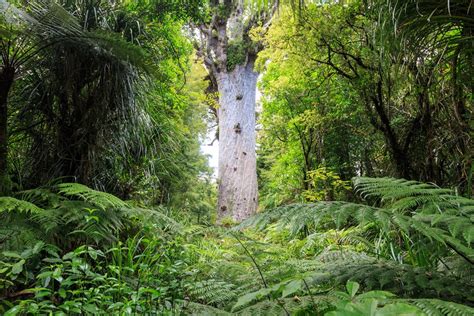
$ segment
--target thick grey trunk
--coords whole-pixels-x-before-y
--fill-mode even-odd
[[[257,73],[253,71],[253,63],[249,62],[246,66],[240,65],[230,72],[220,72],[216,76],[219,93],[219,102],[220,106],[218,110],[219,122],[219,187],[218,210],[219,219],[229,217],[238,222],[256,213],[258,194],[256,164],[256,147],[255,112]]]

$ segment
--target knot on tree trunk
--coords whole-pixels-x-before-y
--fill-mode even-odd
[[[242,129],[241,128],[240,123],[238,123],[234,125],[234,129],[235,133],[240,134],[241,134]]]

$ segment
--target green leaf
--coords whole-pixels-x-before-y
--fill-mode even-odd
[[[246,305],[252,302],[258,298],[259,292],[257,291],[258,292],[254,292],[246,294],[240,297],[239,298],[235,305],[232,308],[232,310],[236,310],[238,308]]]
[[[384,300],[382,299],[392,298],[396,296],[393,293],[385,291],[371,291],[369,292],[363,293],[357,296],[358,300],[373,299]]]
[[[40,241],[36,243],[32,250],[33,254],[37,254],[38,253],[42,250],[45,245],[45,243],[41,241]]]
[[[97,253],[94,249],[90,250],[92,249],[89,249],[88,253],[91,258],[95,260],[97,259]]]
[[[64,288],[60,288],[58,291],[59,296],[64,299],[66,298],[67,294],[66,290]]]
[[[420,309],[412,305],[411,305],[404,303],[395,303],[393,304],[389,304],[385,306],[379,310],[374,314],[377,316],[387,316],[391,315],[404,316],[410,316],[425,315]]]
[[[5,312],[4,316],[12,316],[20,314],[22,311],[22,307],[21,305],[17,305],[13,307],[12,308]]]
[[[301,289],[303,282],[302,280],[294,280],[290,282],[283,287],[282,297],[286,297],[293,294],[297,292]]]
[[[25,262],[25,260],[23,259],[13,265],[11,270],[12,274],[19,274],[23,271],[23,267]]]
[[[353,298],[354,298],[357,293],[358,290],[360,286],[359,283],[350,281],[348,281],[346,285],[346,288],[349,295]]]
[[[16,258],[20,259],[22,258],[21,255],[15,252],[8,251],[4,251],[3,253],[2,251],[2,255],[6,257]]]
[[[97,314],[99,310],[95,304],[87,304],[82,307],[84,311],[94,314]]]
[[[53,272],[51,271],[46,271],[44,272],[43,272],[37,275],[36,278],[37,279],[42,279],[48,277],[50,277],[51,276]]]
[[[66,254],[61,258],[64,260],[68,260],[74,258],[76,256],[75,252],[70,252]]]

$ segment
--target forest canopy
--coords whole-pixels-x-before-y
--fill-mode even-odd
[[[474,7],[471,0],[446,1],[430,0],[325,0],[317,1],[209,0],[0,0],[0,314],[10,315],[474,315],[474,202],[473,197],[474,149]],[[209,145],[218,157],[218,166],[212,169],[204,150]]]

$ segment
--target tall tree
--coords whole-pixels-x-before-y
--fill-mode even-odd
[[[256,2],[251,6],[245,6],[243,0],[211,0],[209,4],[211,15],[210,21],[198,25],[199,33],[201,38],[199,51],[210,74],[211,85],[219,95],[219,107],[217,111],[219,126],[219,185],[218,214],[219,218],[231,217],[237,221],[244,219],[255,213],[258,201],[258,194],[256,164],[256,149],[255,114],[257,74],[254,69],[254,65],[259,46],[251,40],[250,33],[251,29],[259,24],[268,22],[277,6],[272,4],[260,5]]]

